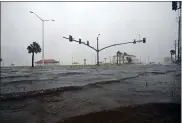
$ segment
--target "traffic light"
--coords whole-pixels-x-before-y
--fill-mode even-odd
[[[176,12],[177,8],[177,1],[172,1],[172,10],[175,10]]]
[[[79,44],[81,44],[81,39],[79,39]]]
[[[133,44],[136,44],[136,41],[135,38]]]
[[[69,41],[72,42],[73,40],[72,36],[70,34],[69,36]]]
[[[181,9],[181,1],[179,1],[179,9]]]
[[[89,46],[89,41],[87,41],[87,45]]]
[[[143,38],[143,43],[146,43],[146,38]]]

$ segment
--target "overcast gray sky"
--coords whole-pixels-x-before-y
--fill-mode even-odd
[[[3,59],[5,65],[9,65],[13,62],[16,65],[26,65],[26,60],[30,66],[31,64],[31,56],[27,51],[27,46],[34,41],[38,42],[42,48],[42,23],[37,17],[29,12],[30,11],[34,12],[44,19],[54,19],[56,22],[45,22],[45,59],[53,59],[63,61],[63,64],[71,64],[72,58],[76,61],[83,63],[83,59],[87,58],[87,63],[95,62],[96,52],[84,45],[80,45],[75,42],[70,43],[68,40],[61,38],[64,36],[68,37],[70,35],[77,39],[80,38],[84,41],[90,41],[90,45],[96,47],[96,37],[100,32],[99,43],[99,47],[101,48],[111,44],[132,41],[135,39],[139,39],[139,34],[141,38],[146,37],[147,43],[143,45],[143,43],[123,45],[109,48],[100,52],[100,60],[104,60],[106,57],[109,61],[109,56],[115,55],[117,51],[126,52],[135,55],[139,58],[141,56],[142,60],[147,60],[149,55],[151,61],[163,61],[163,57],[170,56],[169,50],[174,47],[173,42],[177,37],[177,21],[176,23],[177,12],[172,11],[172,2],[5,2],[1,4],[1,56]],[[35,56],[35,61],[40,60],[42,54],[40,53]]]

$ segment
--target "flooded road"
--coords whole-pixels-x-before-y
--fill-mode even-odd
[[[174,65],[136,65],[125,65],[117,67],[107,67],[91,68],[87,67],[81,68],[52,67],[46,68],[2,68],[1,73],[1,105],[0,107],[1,111],[0,122],[13,123],[11,122],[18,123],[50,123],[59,121],[69,117],[85,114],[102,110],[110,109],[122,106],[158,102],[171,102],[180,103],[181,99],[181,70],[180,66]]]

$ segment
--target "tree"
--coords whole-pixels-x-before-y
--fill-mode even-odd
[[[120,64],[119,60],[122,54],[120,51],[117,51],[116,55],[117,53],[117,64]]]
[[[128,55],[125,51],[124,54],[124,56],[127,56]]]
[[[172,54],[173,55],[177,52],[174,50],[170,50],[171,58],[172,63],[173,62],[172,58]]]
[[[34,42],[27,47],[28,53],[32,53],[32,67],[34,67],[34,53],[36,53],[36,54],[41,52],[41,48],[39,44],[35,42]]]
[[[132,58],[130,57],[125,58],[127,59],[128,63],[131,63],[132,62]]]

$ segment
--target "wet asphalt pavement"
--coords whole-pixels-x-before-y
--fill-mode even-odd
[[[180,66],[174,65],[124,65],[117,67],[107,67],[93,68],[89,67],[79,68],[54,67],[48,68],[3,68],[1,72],[1,96],[5,97],[9,96],[10,99],[4,99],[1,103],[0,107],[1,111],[0,120],[1,123],[50,123],[58,121],[70,117],[85,114],[92,112],[115,108],[122,106],[158,102],[168,102],[181,103],[181,70]],[[29,93],[36,93],[40,93],[40,95],[29,97]],[[27,98],[12,99],[19,95],[23,95]],[[46,94],[47,90],[53,93]],[[80,87],[77,89],[74,87]],[[67,87],[70,88],[63,89]]]

